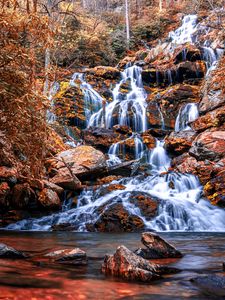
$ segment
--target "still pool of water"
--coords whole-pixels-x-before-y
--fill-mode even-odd
[[[123,300],[138,299],[214,299],[212,295],[205,295],[196,287],[190,282],[190,278],[207,274],[222,274],[222,264],[225,260],[225,233],[163,233],[160,235],[174,244],[185,256],[181,259],[159,260],[162,262],[182,269],[180,273],[167,276],[163,279],[149,284],[143,284],[131,282],[125,282],[118,279],[102,275],[100,271],[102,262],[105,254],[112,254],[118,245],[125,244],[129,249],[134,250],[140,246],[140,233],[118,234],[94,233],[56,232],[37,232],[0,232],[0,242],[5,243],[20,250],[26,251],[34,256],[32,259],[22,260],[12,260],[0,259],[0,299],[30,299],[35,300],[44,299],[48,300],[53,299],[75,300],[84,299],[103,299],[110,300],[119,299]],[[89,259],[88,266],[82,267],[51,264],[43,261],[40,256],[53,249],[73,248],[78,247],[86,251]]]

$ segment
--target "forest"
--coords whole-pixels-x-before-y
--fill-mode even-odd
[[[225,56],[225,0],[0,0],[0,299],[15,300],[85,299],[124,300],[224,299],[225,295]]]

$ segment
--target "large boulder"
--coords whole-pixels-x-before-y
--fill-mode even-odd
[[[173,269],[151,263],[148,261],[138,256],[132,252],[124,246],[119,246],[116,251],[114,255],[106,255],[102,267],[102,272],[106,275],[110,275],[122,278],[129,281],[133,281],[150,282],[153,280],[161,278],[161,274],[168,273],[176,271],[177,270]]]
[[[21,209],[26,208],[30,205],[30,203],[35,201],[36,199],[36,195],[34,191],[30,186],[28,183],[23,183],[21,184],[17,184],[12,188],[11,195],[10,206],[11,204],[13,208]]]
[[[165,147],[167,151],[173,154],[181,154],[187,151],[191,148],[192,144],[193,141],[196,136],[196,133],[192,131],[182,131],[178,132],[173,132],[165,138]]]
[[[94,229],[101,232],[131,232],[138,231],[142,230],[145,226],[143,220],[139,217],[137,215],[133,215],[128,212],[121,203],[115,203],[106,207],[101,207],[98,209],[100,214],[100,216],[94,225]]]
[[[136,250],[135,253],[140,256],[146,259],[150,259],[169,258],[178,258],[182,257],[182,256],[181,252],[177,250],[174,246],[170,244],[158,235],[154,233],[148,232],[144,232],[146,233],[142,233],[142,238],[141,240],[145,247],[147,248],[141,248]]]
[[[17,259],[25,258],[28,256],[22,252],[15,249],[2,243],[0,243],[0,258],[4,258]]]
[[[78,146],[77,148],[61,152],[54,158],[48,161],[49,167],[49,172],[55,175],[50,181],[64,188],[69,189],[75,189],[82,184],[78,178],[84,174],[90,173],[94,170],[99,170],[106,169],[106,161],[105,157],[103,153],[90,146]]]
[[[198,119],[191,123],[191,125],[192,129],[198,132],[204,131],[209,128],[214,127],[219,127],[223,125],[225,121],[225,109],[224,107],[220,108],[222,107],[219,108],[209,112],[204,115],[199,117]]]
[[[193,156],[198,160],[202,160],[206,159],[213,160],[218,160],[222,157],[225,156],[225,131],[219,130],[215,131],[206,131],[202,133],[197,136],[193,143],[193,145],[189,151],[189,153]]]
[[[48,253],[44,256],[55,262],[62,263],[60,264],[79,265],[86,265],[87,263],[87,257],[86,252],[78,248],[73,248],[75,249],[65,249],[53,251],[49,253]]]
[[[39,204],[41,208],[49,210],[58,210],[61,206],[60,200],[58,194],[54,191],[50,189],[46,188],[44,188],[39,194],[38,200],[38,204]]]

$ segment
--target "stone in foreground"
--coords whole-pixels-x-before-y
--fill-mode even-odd
[[[73,248],[75,249],[67,249],[57,250],[46,254],[45,257],[47,257],[51,259],[56,262],[65,264],[78,265],[86,265],[87,263],[87,257],[86,252],[78,248]]]
[[[122,278],[129,281],[133,281],[150,282],[157,279],[161,279],[161,274],[166,273],[173,273],[178,270],[171,268],[157,265],[150,262],[138,256],[131,251],[123,245],[118,247],[114,255],[106,255],[102,267],[102,272],[106,275],[110,275]]]
[[[2,243],[0,243],[0,258],[6,258],[15,259],[26,258],[27,256],[22,252],[17,250]]]
[[[213,295],[215,297],[224,297],[225,295],[225,278],[224,276],[212,275],[207,275],[209,276],[197,277],[190,280],[194,286],[195,285],[202,293],[209,295]]]
[[[146,259],[150,259],[171,258],[181,258],[183,254],[179,251],[173,246],[167,242],[158,235],[154,233],[150,232],[144,232],[146,233],[142,233],[142,240],[141,238],[142,243],[147,247],[145,248],[140,248],[135,251],[136,254]]]

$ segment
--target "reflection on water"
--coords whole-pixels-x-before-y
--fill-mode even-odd
[[[222,262],[225,261],[225,233],[165,233],[161,235],[166,238],[185,254],[182,259],[163,260],[165,264],[170,264],[181,269],[180,273],[167,276],[162,280],[149,284],[130,283],[124,282],[114,278],[106,278],[99,272],[104,255],[113,253],[117,245],[124,244],[133,251],[140,246],[140,234],[135,233],[123,234],[81,233],[26,233],[0,232],[0,241],[23,251],[28,251],[35,257],[25,260],[0,260],[0,299],[37,299],[35,300],[44,299],[48,300],[53,299],[75,300],[84,299],[104,299],[108,300],[121,299],[125,300],[148,299],[210,299],[209,296],[205,296],[199,292],[197,288],[192,285],[189,279],[202,274],[220,273],[222,269]],[[86,251],[89,258],[88,266],[79,267],[75,266],[56,265],[43,260],[42,255],[52,249],[72,248],[79,247]]]

